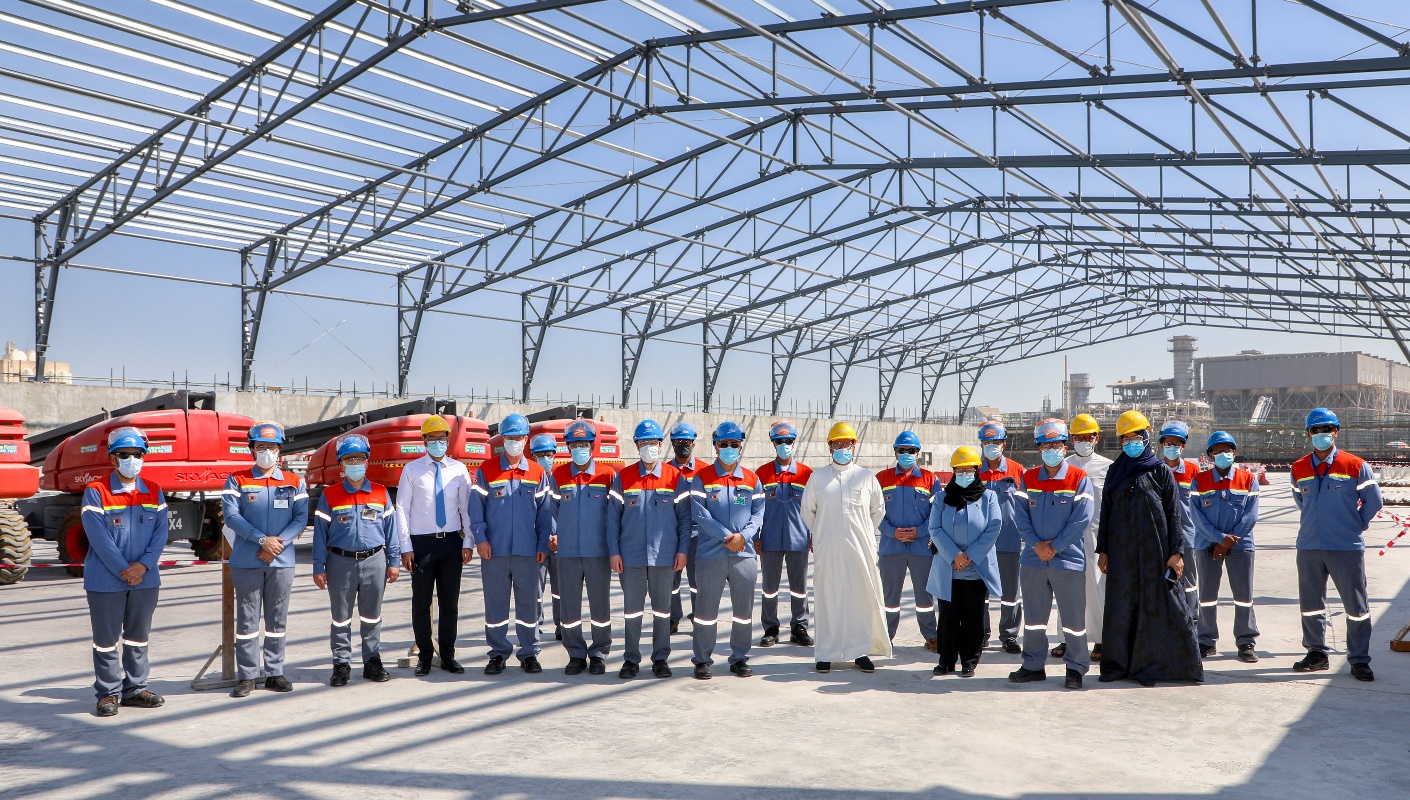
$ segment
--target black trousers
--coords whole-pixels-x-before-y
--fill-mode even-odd
[[[414,564],[412,572],[412,626],[420,660],[430,660],[433,653],[431,606],[433,592],[438,597],[439,608],[437,638],[439,647],[435,650],[443,660],[454,658],[455,644],[458,632],[458,604],[461,582],[463,537],[456,533],[439,538],[429,535],[414,535],[410,537],[413,546]]]
[[[987,639],[985,620],[988,614],[988,592],[983,580],[963,580],[957,579],[952,582],[951,601],[939,601],[938,645],[940,665],[953,668],[958,660],[961,664],[978,662],[983,647]]]

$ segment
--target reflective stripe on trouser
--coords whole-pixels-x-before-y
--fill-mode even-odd
[[[696,558],[698,537],[691,537],[687,552],[687,565],[685,570],[674,573],[672,585],[673,596],[672,601],[671,622],[678,623],[684,617],[683,596],[688,592],[691,596],[691,613],[694,614],[695,592],[697,588],[696,566]],[[688,588],[682,588],[682,573],[684,573]]]
[[[1368,603],[1364,550],[1298,550],[1296,557],[1299,585],[1299,599],[1302,615],[1303,645],[1306,649],[1327,652],[1326,629],[1329,624],[1326,599],[1326,585],[1329,576],[1340,596],[1347,619],[1347,657],[1350,664],[1370,664],[1369,647],[1372,626]]]
[[[1180,585],[1190,616],[1193,620],[1198,621],[1201,600],[1198,588],[1198,570],[1195,565],[1197,561],[1196,551],[1192,548],[1184,548],[1182,553],[1184,564]]]
[[[330,628],[330,645],[334,663],[346,664],[351,662],[351,634],[353,622],[358,621],[362,648],[362,657],[364,664],[372,657],[379,657],[382,606],[386,582],[386,550],[360,561],[334,553],[327,555],[326,572],[332,622]]]
[[[692,662],[696,664],[713,664],[712,655],[716,644],[718,628],[729,623],[731,627],[729,664],[747,661],[752,642],[753,627],[752,618],[757,576],[757,563],[755,558],[728,556],[723,558],[701,559],[697,562],[697,592],[694,605],[693,644]],[[729,588],[732,608],[731,617],[720,614],[721,599],[727,583]]]
[[[671,603],[672,574],[679,574],[671,567],[628,567],[618,576],[623,595],[625,624],[624,645],[624,661],[637,664],[641,663],[640,640],[641,632],[646,615],[652,616],[652,661],[667,660],[671,651],[669,622]],[[645,611],[645,601],[649,592],[651,600],[651,611]]]
[[[558,557],[558,564],[560,604],[563,628],[563,644],[570,658],[604,657],[609,653],[612,637],[611,594],[609,557]],[[583,601],[584,585],[587,591],[589,615],[583,616]],[[587,628],[591,628],[591,647],[587,643]]]
[[[148,642],[153,614],[158,601],[159,587],[112,592],[86,592],[93,638],[94,691],[98,698],[114,695],[131,696],[146,689],[149,672]]]
[[[1019,573],[1019,564],[1020,552],[996,552],[1002,591],[999,630],[999,638],[1003,641],[1017,641],[1021,632],[1022,616],[1022,606]]]
[[[1198,570],[1198,595],[1201,608],[1198,620],[1198,642],[1204,646],[1214,646],[1219,638],[1217,606],[1223,573],[1227,569],[1234,604],[1234,632],[1237,645],[1253,644],[1259,635],[1252,602],[1255,553],[1251,551],[1229,551],[1223,560],[1215,560],[1210,549],[1195,550],[1194,561]],[[1186,573],[1190,570],[1187,562]]]
[[[1095,644],[1100,644],[1104,617],[1106,576],[1098,567],[1099,556],[1095,553],[1097,524],[1098,520],[1094,518],[1088,526],[1084,540],[1085,554],[1085,585],[1086,589],[1085,614],[1085,622],[1089,641]],[[1065,623],[1066,617],[1059,606],[1055,622],[1060,629]]]
[[[1043,567],[1024,567],[1020,568],[1020,580],[1025,601],[1027,619],[1024,628],[1022,667],[1032,670],[1043,670],[1048,653],[1047,625],[1054,599],[1064,619],[1081,620],[1086,619],[1087,582],[1084,572]],[[1067,667],[1085,675],[1090,665],[1087,630],[1062,627],[1061,631],[1067,646],[1064,658]]]
[[[291,567],[230,568],[236,603],[235,647],[238,680],[251,680],[282,675],[285,656],[285,639],[286,623],[295,570]],[[263,622],[264,640],[262,650],[260,644],[261,618]]]
[[[765,551],[758,556],[763,596],[761,602],[761,624],[766,629],[779,626],[778,611],[778,595],[783,572],[786,566],[791,603],[791,615],[790,627],[799,626],[806,628],[809,620],[807,591],[808,577],[808,551]]]
[[[937,638],[938,624],[938,613],[935,600],[926,588],[933,557],[929,555],[897,554],[878,557],[878,561],[889,636],[893,641],[899,625],[901,601],[906,575],[909,570],[916,611],[916,617],[922,637],[927,640]]]
[[[552,621],[556,627],[561,625],[560,591],[557,570],[557,555],[553,552],[548,552],[544,563],[539,565],[539,588],[538,621],[541,626],[546,620],[544,609],[543,596],[546,588],[551,592],[551,607]]]
[[[517,657],[522,660],[539,654],[537,615],[538,564],[533,556],[496,556],[480,560],[485,620],[485,633],[490,655],[508,659],[512,651],[508,633],[511,624],[516,627],[519,646]],[[511,595],[513,599],[514,615],[510,615]]]

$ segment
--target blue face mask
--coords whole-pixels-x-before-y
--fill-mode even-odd
[[[1064,451],[1060,449],[1046,449],[1041,451],[1041,457],[1044,463],[1049,467],[1056,467],[1062,462],[1064,455]]]
[[[834,462],[840,465],[848,465],[853,459],[854,455],[851,450],[844,449],[832,451],[832,457]]]
[[[366,476],[367,464],[348,464],[343,466],[343,471],[346,479],[352,482],[358,482],[363,480]]]
[[[897,454],[897,462],[900,467],[904,469],[911,469],[915,466],[917,458],[916,454],[910,454]]]
[[[792,457],[794,446],[791,444],[781,443],[776,445],[775,449],[777,458],[781,460],[787,460]]]
[[[998,460],[1002,453],[1002,446],[995,444],[986,444],[983,448],[983,453],[985,458],[991,461]]]
[[[956,473],[954,476],[954,480],[957,485],[962,488],[968,488],[974,481],[976,476],[972,473]]]
[[[580,467],[587,465],[591,459],[592,452],[590,447],[573,447],[570,452],[573,463]]]
[[[1183,453],[1183,447],[1172,445],[1167,445],[1163,447],[1164,457],[1168,460],[1175,460],[1180,458]]]
[[[1145,439],[1138,439],[1127,442],[1122,445],[1122,449],[1125,454],[1133,458],[1139,458],[1145,451],[1147,445]]]
[[[1333,433],[1320,433],[1312,435],[1311,439],[1314,449],[1319,450],[1327,450],[1333,447],[1335,441]]]
[[[537,456],[535,460],[538,462],[545,471],[552,471],[554,464],[554,457],[551,455],[543,455],[541,456]]]
[[[448,453],[448,441],[438,441],[428,441],[426,444],[428,454],[435,458],[442,458]]]
[[[740,449],[732,447],[723,447],[718,450],[719,461],[726,465],[732,465],[736,463],[740,456]]]
[[[1235,460],[1235,454],[1231,452],[1222,452],[1214,455],[1214,464],[1221,470],[1227,470],[1231,467]]]

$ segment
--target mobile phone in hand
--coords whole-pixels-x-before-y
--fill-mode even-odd
[[[1172,567],[1167,567],[1164,577],[1167,582],[1172,588],[1178,585],[1180,578]]]

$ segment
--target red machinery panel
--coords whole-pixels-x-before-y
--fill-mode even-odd
[[[371,450],[367,478],[390,487],[397,487],[405,464],[426,453],[420,430],[428,414],[417,414],[376,421],[355,428],[348,432],[367,436]],[[448,455],[466,464],[472,471],[488,457],[488,424],[472,417],[452,416],[446,418],[450,428]],[[328,485],[342,479],[342,473],[336,459],[336,438],[317,449],[309,459],[306,480],[311,485]]]
[[[29,466],[30,447],[25,438],[27,434],[22,414],[12,409],[0,407],[0,498],[14,499],[30,497],[38,491],[40,472],[38,468]]]
[[[52,451],[44,462],[41,488],[78,493],[90,482],[108,476],[112,470],[107,452],[107,436],[112,429],[132,426],[146,433],[149,446],[142,473],[143,478],[152,480],[168,492],[190,492],[220,490],[231,473],[249,467],[252,463],[246,435],[255,421],[246,416],[218,411],[173,409],[141,412],[100,422],[67,439]]]
[[[627,464],[618,441],[617,429],[615,425],[603,422],[588,420],[594,427],[596,432],[594,460],[618,470]],[[557,448],[556,462],[566,462],[569,458],[567,448],[564,442],[564,429],[577,420],[569,419],[557,419],[530,423],[530,439],[541,434],[547,434],[554,437]],[[496,456],[502,453],[502,437],[498,435],[489,438],[490,452]]]

